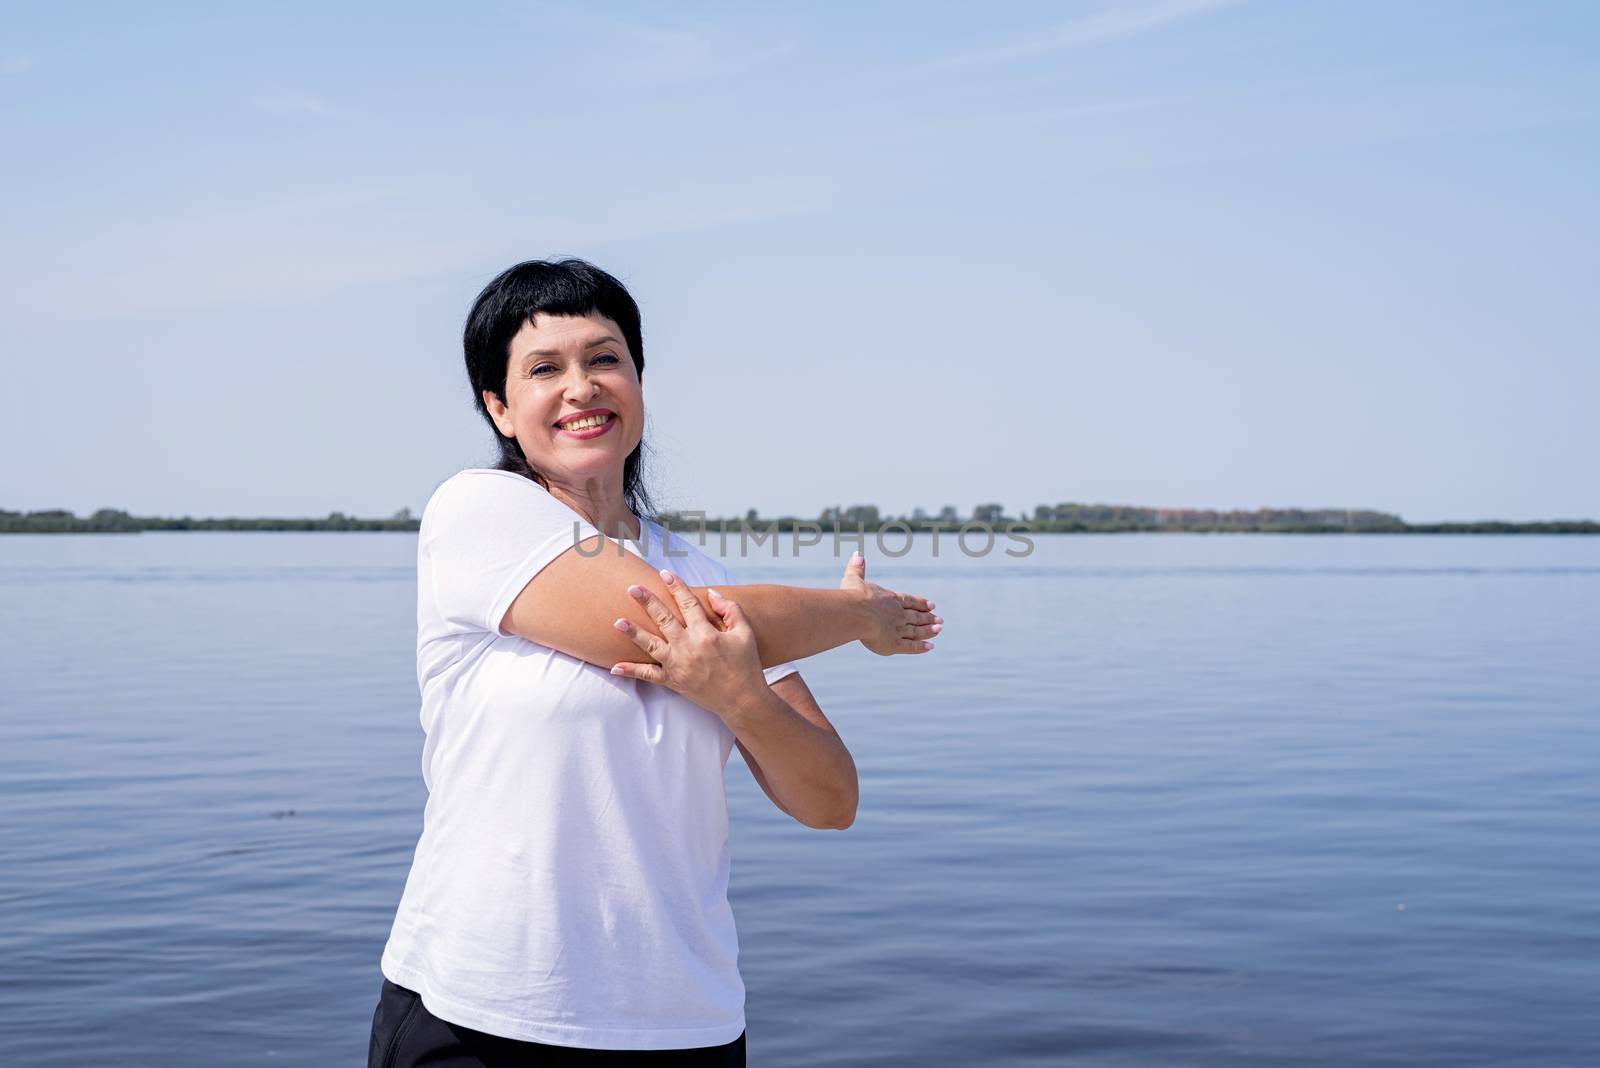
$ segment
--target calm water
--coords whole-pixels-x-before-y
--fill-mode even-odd
[[[871,578],[932,596],[949,623],[935,654],[886,661],[853,647],[805,662],[804,673],[855,754],[863,780],[859,822],[846,833],[807,831],[772,809],[734,755],[727,772],[734,823],[734,879],[753,1064],[1572,1065],[1600,1063],[1600,538],[1468,538],[1119,536],[1040,539],[1032,557],[971,560],[951,551],[870,561]],[[363,1064],[381,952],[419,829],[423,801],[414,666],[414,536],[353,533],[0,537],[0,708],[0,1030],[9,1063],[192,1066]],[[744,580],[833,584],[840,565],[823,547],[798,559],[729,561]]]

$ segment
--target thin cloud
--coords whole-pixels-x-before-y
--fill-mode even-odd
[[[1135,6],[1129,5],[1108,9],[1090,16],[1052,27],[1020,34],[994,44],[946,57],[945,63],[955,65],[998,63],[1021,59],[1030,59],[1137,36],[1158,30],[1172,23],[1237,4],[1241,0],[1157,0],[1151,3]]]
[[[338,111],[324,99],[308,93],[300,92],[288,92],[258,96],[253,102],[257,108],[270,114],[287,115],[301,114],[324,118],[330,118],[338,116]]]
[[[243,197],[226,204],[183,208],[167,215],[122,217],[71,236],[41,232],[0,266],[0,320],[54,321],[85,316],[80,296],[86,286],[107,296],[96,302],[93,316],[178,314],[219,307],[253,307],[293,304],[358,286],[409,281],[526,258],[528,248],[587,248],[662,238],[826,210],[837,199],[837,189],[825,179],[793,169],[777,176],[694,174],[624,199],[598,191],[559,215],[501,203],[484,206],[433,183],[419,182],[382,195],[365,190],[320,196]],[[396,218],[419,221],[397,229]]]
[[[758,160],[772,161],[799,158],[834,157],[844,153],[861,153],[863,158],[883,151],[887,145],[913,145],[926,142],[948,142],[956,138],[968,138],[999,130],[1061,124],[1104,117],[1184,108],[1266,95],[1275,90],[1269,86],[1226,86],[1171,93],[1134,95],[1054,108],[979,113],[914,123],[898,122],[891,126],[863,128],[848,134],[807,139],[786,138],[781,141],[730,151],[724,158],[747,166]]]
[[[778,37],[757,38],[727,26],[700,23],[688,24],[662,23],[574,9],[545,10],[542,17],[578,30],[579,36],[567,45],[568,58],[581,66],[609,68],[614,79],[631,88],[653,87],[687,82],[726,79],[768,67],[798,53],[798,42]]]

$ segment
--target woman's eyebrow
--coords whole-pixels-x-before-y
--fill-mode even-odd
[[[590,348],[606,344],[617,345],[622,344],[619,340],[609,335],[605,335],[582,343],[581,348]],[[544,349],[536,349],[524,354],[523,359],[534,357],[558,357],[564,354],[558,350]]]

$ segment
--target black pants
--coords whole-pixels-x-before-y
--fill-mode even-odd
[[[373,1020],[367,1068],[543,1068],[547,1066],[623,1066],[639,1064],[678,1068],[744,1068],[746,1061],[744,1033],[727,1045],[686,1049],[630,1051],[593,1050],[520,1041],[480,1032],[439,1019],[427,1010],[419,995],[384,978]]]

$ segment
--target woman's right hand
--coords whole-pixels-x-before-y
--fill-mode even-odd
[[[655,663],[618,662],[611,670],[612,674],[665,686],[722,718],[730,716],[751,693],[766,690],[754,632],[739,606],[713,589],[709,593],[714,621],[676,574],[665,570],[659,572],[677,605],[682,620],[647,588],[635,584],[627,590],[645,609],[662,633],[660,637],[618,618],[612,626],[632,639]]]
[[[865,557],[858,550],[848,561],[840,587],[860,596],[869,631],[860,641],[865,647],[880,655],[925,653],[935,647],[929,639],[942,631],[942,618],[932,614],[934,604],[922,597],[899,593],[865,581]]]

